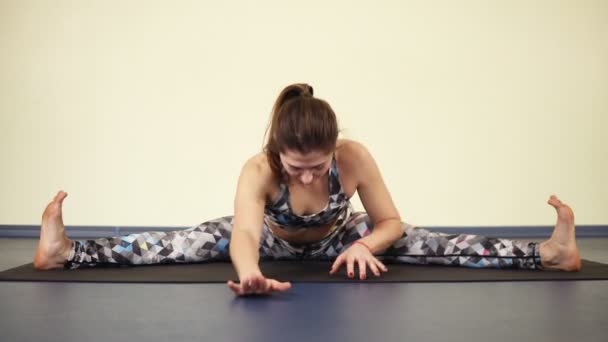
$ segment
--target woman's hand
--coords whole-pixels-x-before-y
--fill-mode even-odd
[[[282,282],[272,279],[265,278],[259,270],[257,270],[239,277],[240,279],[240,283],[236,283],[231,280],[227,282],[228,287],[237,295],[241,296],[254,294],[261,295],[268,295],[275,291],[284,292],[291,288],[291,282]]]
[[[346,262],[348,278],[354,278],[354,264],[358,264],[359,278],[362,280],[366,279],[366,270],[368,266],[371,271],[376,277],[380,277],[380,271],[384,272],[388,271],[387,267],[372,254],[370,249],[364,243],[353,243],[349,248],[337,257],[331,268],[330,274],[335,274],[344,263]]]

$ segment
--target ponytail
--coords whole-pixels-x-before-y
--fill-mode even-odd
[[[274,174],[280,178],[283,174],[279,154],[288,150],[294,150],[301,153],[307,153],[313,151],[319,151],[330,152],[334,150],[337,141],[338,129],[336,116],[329,104],[325,101],[314,97],[313,87],[304,83],[297,83],[285,87],[280,93],[273,106],[271,119],[265,134],[266,144],[264,148],[270,166]]]

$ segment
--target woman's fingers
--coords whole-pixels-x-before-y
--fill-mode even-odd
[[[240,283],[235,283],[232,281],[228,281],[228,286],[235,294],[239,295],[243,295],[252,294],[258,292],[260,287],[259,282],[260,284],[260,276],[263,282],[265,281],[263,276],[251,275],[252,276],[247,276],[240,280]]]
[[[237,284],[230,280],[227,283],[228,287],[237,295],[239,295],[239,296],[244,294],[243,289],[241,284]]]
[[[359,269],[359,276],[360,280],[365,280],[366,278],[366,266],[367,262],[365,259],[361,258],[357,260],[357,261]]]
[[[386,266],[372,254],[367,250],[363,248],[359,249],[351,247],[346,251],[338,256],[332,265],[329,273],[334,274],[339,271],[340,267],[344,264],[346,264],[347,272],[347,276],[354,279],[355,265],[358,265],[359,277],[361,279],[365,279],[367,276],[367,267],[375,276],[380,276],[382,272],[387,272],[388,270]]]
[[[383,272],[387,272],[388,268],[378,259],[376,257],[372,257],[368,262],[370,268],[376,276],[380,276],[380,271]]]
[[[276,280],[272,279],[267,279],[262,277],[262,279],[255,277],[257,278],[244,280],[240,283],[236,283],[230,280],[227,283],[228,287],[237,295],[242,296],[255,294],[260,295],[268,295],[275,291],[284,292],[291,288],[291,282],[280,282]],[[261,280],[264,283],[260,283]]]
[[[268,279],[268,288],[267,292],[270,293],[274,291],[284,292],[290,289],[291,287],[291,283],[289,282],[280,282],[276,280],[272,279]]]
[[[345,260],[344,254],[340,254],[336,259],[332,265],[332,266],[330,270],[330,274],[333,274],[337,272],[344,262]]]
[[[349,278],[353,278],[354,276],[354,264],[355,258],[353,257],[348,257],[347,260],[347,274]]]
[[[266,291],[266,284],[267,282],[266,278],[262,277],[260,278],[256,278],[254,293],[259,294],[260,294]]]
[[[388,270],[388,269],[381,261],[374,257],[374,260],[376,264],[383,272],[387,272]]]
[[[258,286],[255,293],[258,294],[267,294],[271,292],[270,289],[270,284],[269,279],[263,278],[262,279],[258,279]]]
[[[251,283],[252,285],[250,289],[249,293],[261,294],[266,292],[267,288],[267,280],[264,276],[260,275],[256,275],[258,276],[254,276]]]
[[[380,277],[380,273],[377,266],[375,258],[372,258],[368,260],[368,264],[371,271],[376,277]]]

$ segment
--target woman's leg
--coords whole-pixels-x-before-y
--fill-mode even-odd
[[[430,231],[417,227],[412,227],[405,232],[403,237],[390,247],[383,255],[383,260],[419,264],[437,264],[481,268],[508,268],[531,269],[542,269],[539,244],[535,242],[528,242],[467,234],[448,234]]]
[[[34,264],[37,269],[65,268],[75,269],[85,265],[90,267],[100,264],[111,264],[134,265],[174,263],[188,263],[218,261],[229,261],[229,244],[232,230],[233,216],[228,216],[209,221],[188,229],[165,232],[147,232],[129,235],[89,240],[68,240],[63,224],[61,205],[67,194],[60,192],[44,211],[41,229],[41,238],[35,259]],[[288,259],[293,257],[293,251],[286,248],[286,244],[272,234],[265,223],[260,241],[260,256],[261,260],[284,258]]]
[[[538,269],[546,268],[573,271],[580,270],[580,258],[576,246],[574,232],[574,217],[571,209],[553,196],[548,202],[558,211],[558,221],[550,239],[541,243],[495,238],[464,234],[446,234],[430,231],[403,223],[404,232],[403,237],[397,241],[383,253],[378,256],[380,260],[420,264],[436,264],[475,267]],[[366,213],[359,212],[354,214],[345,222],[344,227],[332,240],[324,250],[325,256],[333,256],[340,253],[355,241],[371,233],[373,227]]]
[[[229,244],[232,228],[232,216],[227,216],[206,222],[191,228],[166,232],[153,231],[127,235],[89,240],[75,240],[70,254],[64,268],[77,268],[83,265],[92,266],[99,264],[112,264],[135,265],[175,263],[190,263],[212,261],[229,261]]]
[[[227,216],[205,222],[191,228],[167,232],[147,232],[116,237],[91,240],[74,241],[72,252],[68,257],[65,268],[77,268],[83,265],[94,266],[98,264],[116,264],[133,265],[179,263],[194,263],[218,261],[230,262],[229,248],[234,216]],[[272,234],[268,226],[264,224],[260,242],[260,260],[283,259],[289,259],[293,257],[291,251],[284,248],[286,244]]]
[[[404,235],[384,252],[376,255],[381,261],[417,264],[438,264],[470,267],[523,268],[533,269],[540,267],[540,258],[536,243],[526,243],[518,241],[463,234],[457,234],[451,235],[430,231],[403,223]],[[353,242],[373,232],[373,226],[368,215],[363,212],[357,212],[351,216],[340,233],[336,237],[332,244],[338,254],[350,246]]]

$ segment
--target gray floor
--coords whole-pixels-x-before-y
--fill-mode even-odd
[[[235,298],[223,284],[127,284],[0,282],[0,341],[110,341],[114,340],[143,341],[303,341],[470,341],[474,340],[505,341],[606,341],[608,337],[608,281],[548,281],[540,282],[456,283],[297,284],[287,293],[264,298]],[[0,239],[0,271],[32,261],[37,241],[29,239]],[[590,260],[608,263],[608,239],[578,239],[582,257]]]

